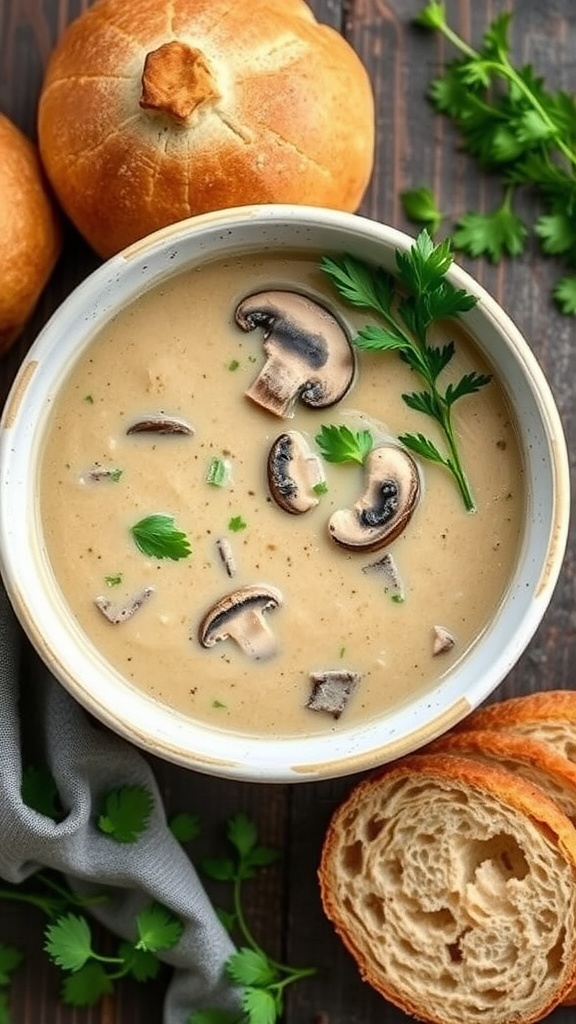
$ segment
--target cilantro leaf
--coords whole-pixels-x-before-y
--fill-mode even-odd
[[[568,252],[576,246],[576,217],[570,215],[564,211],[558,211],[538,217],[535,227],[535,232],[540,237],[543,250],[549,254],[560,254]]]
[[[22,962],[23,958],[23,954],[16,947],[2,943],[0,943],[0,987],[8,985],[10,982],[12,974]]]
[[[402,192],[400,198],[403,210],[407,218],[413,222],[425,225],[432,235],[439,229],[444,216],[439,209],[434,195],[430,189],[424,186]]]
[[[139,938],[135,945],[136,949],[154,953],[161,949],[171,949],[178,943],[184,930],[182,922],[164,907],[156,902],[144,908],[137,916],[136,923]]]
[[[341,463],[351,461],[363,465],[374,444],[373,435],[367,430],[353,431],[345,425],[322,425],[320,432],[314,437],[325,460],[332,463]]]
[[[460,218],[453,233],[453,243],[456,248],[466,252],[473,257],[485,255],[493,262],[498,262],[506,253],[513,256],[523,252],[527,229],[522,221],[509,207],[506,202],[493,212],[483,213],[469,213]]]
[[[249,987],[244,990],[242,1001],[243,1008],[248,1018],[249,1024],[275,1024],[279,1014],[277,1003],[273,995],[265,989],[255,988]]]
[[[230,858],[221,858],[207,857],[202,859],[201,866],[203,873],[213,880],[222,882],[233,881],[236,876],[236,871],[234,861]]]
[[[564,276],[556,285],[553,292],[555,300],[563,313],[571,315],[576,315],[576,275]]]
[[[245,813],[238,813],[229,819],[227,825],[227,837],[242,859],[252,851],[257,841],[257,831],[254,823]]]
[[[61,821],[64,815],[55,779],[49,769],[44,766],[37,767],[30,765],[24,770],[21,785],[21,798],[26,805],[39,813],[51,818],[57,822]]]
[[[278,972],[265,955],[260,951],[245,947],[229,957],[226,963],[226,970],[229,977],[239,985],[244,986],[266,987],[278,979]]]
[[[0,989],[0,1024],[13,1024],[13,1021],[10,1015],[9,1002],[9,993]]]
[[[90,1007],[96,1005],[102,997],[113,993],[113,983],[100,962],[91,962],[86,964],[75,973],[65,978],[62,987],[62,999],[65,1004],[80,1007]]]
[[[235,516],[231,517],[228,523],[228,529],[232,532],[236,533],[241,531],[247,528],[247,523],[240,514]]]
[[[67,914],[58,918],[55,923],[48,925],[45,930],[45,950],[56,965],[73,972],[80,970],[92,956],[90,928],[85,918],[77,915]]]
[[[177,560],[188,557],[191,553],[191,547],[186,534],[177,529],[173,517],[165,514],[152,514],[142,519],[131,527],[131,533],[138,549],[145,555],[161,559],[167,558],[173,560]]]
[[[121,843],[134,843],[145,830],[148,824],[154,806],[152,794],[141,786],[131,786],[112,791],[106,795],[104,802],[104,811],[98,816],[97,824],[100,831]]]
[[[186,812],[182,812],[171,817],[168,823],[169,828],[174,837],[181,843],[185,843],[197,838],[200,834],[201,830],[199,819],[197,815],[193,815]]]
[[[152,980],[158,976],[161,966],[160,962],[155,955],[147,950],[139,949],[132,943],[125,941],[119,946],[119,953],[129,974],[137,981],[141,982]]]

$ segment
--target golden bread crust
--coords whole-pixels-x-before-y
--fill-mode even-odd
[[[0,354],[4,353],[19,335],[51,273],[60,252],[61,234],[58,218],[41,167],[36,148],[8,118],[0,114],[0,235],[3,243],[0,247]]]
[[[474,1024],[479,1019],[496,1024],[527,1024],[540,1019],[569,994],[576,979],[576,829],[558,807],[542,790],[496,765],[440,752],[412,755],[390,765],[359,783],[334,815],[325,838],[319,870],[320,891],[325,912],[357,962],[363,979],[404,1011],[433,1024]],[[542,907],[537,904],[542,880]]]
[[[40,99],[38,126],[42,159],[60,203],[98,254],[108,256],[155,229],[196,214],[227,207],[270,202],[318,205],[352,211],[358,208],[373,168],[374,116],[372,92],[367,72],[348,43],[330,27],[318,24],[302,0],[209,0],[174,0],[170,17],[165,5],[151,0],[120,4],[112,0],[101,0],[70,25],[50,59]],[[196,99],[188,109],[177,67],[188,77]],[[144,67],[149,53],[157,54],[149,69],[149,79],[142,108]],[[194,77],[192,56],[187,62],[182,47],[197,55],[202,74]],[[178,102],[170,106],[171,74]]]

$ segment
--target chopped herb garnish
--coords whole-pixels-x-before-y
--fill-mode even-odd
[[[239,368],[240,364],[238,360],[234,359],[229,362],[228,366],[228,370],[233,371],[237,370]]]
[[[404,595],[400,593],[395,593],[391,595],[391,600],[395,603],[400,604],[404,603],[405,599]]]
[[[337,260],[325,258],[321,266],[344,299],[354,306],[372,310],[384,320],[384,326],[369,325],[362,329],[354,340],[356,346],[366,351],[385,352],[397,351],[402,359],[424,382],[425,390],[401,395],[404,402],[412,409],[432,418],[441,428],[448,450],[443,454],[433,441],[421,434],[406,433],[399,436],[400,443],[423,458],[445,467],[454,478],[467,511],[475,511],[475,504],[467,477],[461,462],[457,439],[452,422],[452,410],[456,401],[479,390],[490,382],[491,376],[471,371],[441,391],[437,380],[453,357],[456,348],[451,340],[439,348],[429,343],[428,332],[433,323],[469,310],[477,303],[476,297],[448,282],[446,275],[453,261],[450,239],[435,246],[427,231],[423,230],[408,252],[396,251],[397,280],[381,267],[374,268],[349,255]]]
[[[123,573],[118,573],[114,574],[111,574],[104,577],[104,581],[108,587],[114,587],[118,586],[122,583],[123,577]]]
[[[89,404],[94,404],[94,399],[92,395],[88,394],[84,397],[84,401]]]
[[[316,435],[315,439],[324,458],[330,463],[342,463],[350,461],[363,465],[367,456],[373,448],[374,441],[371,432],[367,430],[353,431],[345,425],[322,425],[320,432]]]
[[[228,524],[228,528],[233,532],[239,532],[247,528],[247,523],[242,516],[238,515],[230,518]]]
[[[212,703],[212,707],[216,709],[224,709],[228,706],[225,703],[217,699],[215,699]]]
[[[222,487],[229,483],[230,477],[230,465],[228,461],[220,457],[213,457],[210,463],[206,477],[207,483],[213,486]]]
[[[312,489],[314,493],[318,496],[322,496],[328,492],[328,487],[326,481],[320,481],[314,485]]]
[[[144,518],[131,527],[131,533],[138,548],[143,554],[160,559],[166,558],[176,560],[188,557],[191,553],[191,547],[186,534],[177,529],[173,517],[163,514],[154,514]]]

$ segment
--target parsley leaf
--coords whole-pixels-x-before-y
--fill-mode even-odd
[[[424,228],[408,251],[396,251],[396,264],[400,286],[398,295],[394,288],[380,288],[378,283],[384,279],[382,269],[364,265],[348,256],[341,261],[323,260],[321,264],[344,299],[353,294],[353,304],[374,310],[384,321],[384,327],[370,325],[362,329],[353,342],[360,348],[379,349],[384,352],[396,349],[401,358],[423,381],[426,390],[402,394],[406,406],[435,420],[441,428],[448,452],[443,455],[434,443],[423,435],[404,434],[398,439],[422,457],[441,464],[452,474],[467,510],[473,511],[475,506],[469,483],[462,465],[452,421],[452,407],[458,399],[474,393],[490,382],[488,376],[472,372],[447,385],[444,392],[437,381],[452,359],[456,349],[452,341],[438,347],[429,343],[428,330],[436,322],[472,309],[478,299],[463,289],[457,288],[446,277],[453,260],[451,243],[448,238],[436,246]],[[338,432],[349,428],[324,427],[316,439],[325,457],[335,462],[354,457],[347,450],[354,447],[345,433],[341,438]],[[362,462],[367,452],[357,443],[356,461]]]
[[[171,817],[168,822],[169,829],[176,839],[181,843],[185,843],[197,838],[201,831],[200,823],[197,815],[193,815],[186,812],[182,812]]]
[[[124,963],[124,967],[127,973],[137,981],[142,982],[151,980],[157,977],[160,971],[160,961],[149,951],[137,948],[134,944],[126,941],[119,946],[119,953]]]
[[[216,1009],[199,1010],[191,1015],[187,1024],[238,1024],[238,1016],[227,1011]]]
[[[105,798],[103,812],[98,816],[97,824],[100,831],[121,843],[134,843],[147,827],[153,807],[153,799],[150,791],[138,786],[130,786],[109,792]]]
[[[250,985],[264,987],[274,982],[278,977],[277,970],[264,954],[258,950],[244,947],[230,957],[226,964],[226,970],[231,979],[241,985]]]
[[[374,444],[373,437],[369,430],[353,431],[345,425],[322,425],[320,430],[315,439],[325,460],[332,463],[354,462],[363,465]]]
[[[408,190],[401,193],[400,197],[403,210],[408,219],[423,226],[427,227],[431,235],[435,234],[442,223],[443,215],[438,207],[433,193],[429,188],[422,186],[412,190]]]
[[[96,1005],[102,997],[113,993],[113,983],[102,965],[97,962],[88,962],[76,972],[65,978],[62,987],[62,999],[65,1004],[80,1007],[90,1007]]]
[[[173,560],[177,560],[188,557],[191,553],[191,547],[186,534],[178,530],[175,525],[173,517],[163,514],[153,514],[142,519],[131,527],[132,536],[138,548],[143,554],[160,559],[168,558]]]
[[[419,26],[440,32],[452,45],[459,56],[446,62],[442,74],[430,84],[429,97],[436,110],[452,119],[461,135],[464,149],[486,170],[498,173],[505,191],[502,205],[492,212],[469,211],[457,220],[453,234],[453,246],[473,257],[485,256],[495,264],[505,257],[515,257],[523,252],[530,228],[540,240],[544,255],[564,256],[568,266],[573,267],[576,260],[576,98],[564,91],[552,91],[530,65],[516,66],[512,60],[509,38],[510,12],[502,13],[489,24],[479,47],[475,49],[447,23],[444,3],[428,3],[415,20]],[[529,216],[526,224],[512,211],[512,194],[524,185],[540,207],[540,212]],[[553,293],[562,313],[576,315],[571,279],[570,275],[558,283]],[[430,217],[435,207],[433,198],[428,203]],[[410,216],[410,205],[404,211]]]

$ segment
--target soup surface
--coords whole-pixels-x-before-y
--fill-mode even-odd
[[[87,637],[130,684],[196,720],[245,734],[312,734],[341,729],[393,709],[436,684],[477,640],[504,596],[521,535],[526,497],[517,437],[505,397],[495,381],[455,406],[455,426],[478,511],[467,514],[453,479],[443,467],[417,459],[421,496],[405,529],[382,551],[349,550],[335,543],[326,527],[334,510],[352,507],[367,486],[362,465],[323,463],[324,482],[312,489],[316,506],[300,515],[283,510],[272,496],[267,471],[269,449],[281,433],[297,430],[317,456],[315,439],[322,426],[347,424],[353,431],[369,429],[377,447],[406,432],[423,432],[444,446],[434,422],[406,405],[401,396],[419,385],[397,353],[358,353],[355,380],[345,397],[331,408],[314,410],[297,403],[290,419],[279,418],[245,396],[266,361],[262,328],[245,333],[234,321],[235,308],[246,296],[273,288],[313,295],[339,315],[353,336],[371,317],[340,305],[330,283],[310,257],[264,255],[211,263],[175,276],[141,296],[102,330],[73,367],[52,411],[41,467],[40,510],[48,555],[62,592]],[[238,642],[234,627],[208,647],[201,642],[202,630],[219,601],[248,587],[243,599],[256,632],[266,630],[264,658],[256,658]],[[349,673],[356,683],[338,718],[331,707],[308,708],[315,673]],[[449,323],[441,339],[455,339],[457,353],[443,375],[443,385],[471,370],[490,372],[459,324]],[[182,558],[159,557],[140,541],[159,515],[185,538]],[[434,642],[446,630],[453,645],[435,655]],[[260,610],[254,590],[277,595]],[[387,567],[370,568],[388,554]],[[216,608],[216,633],[224,619]]]

